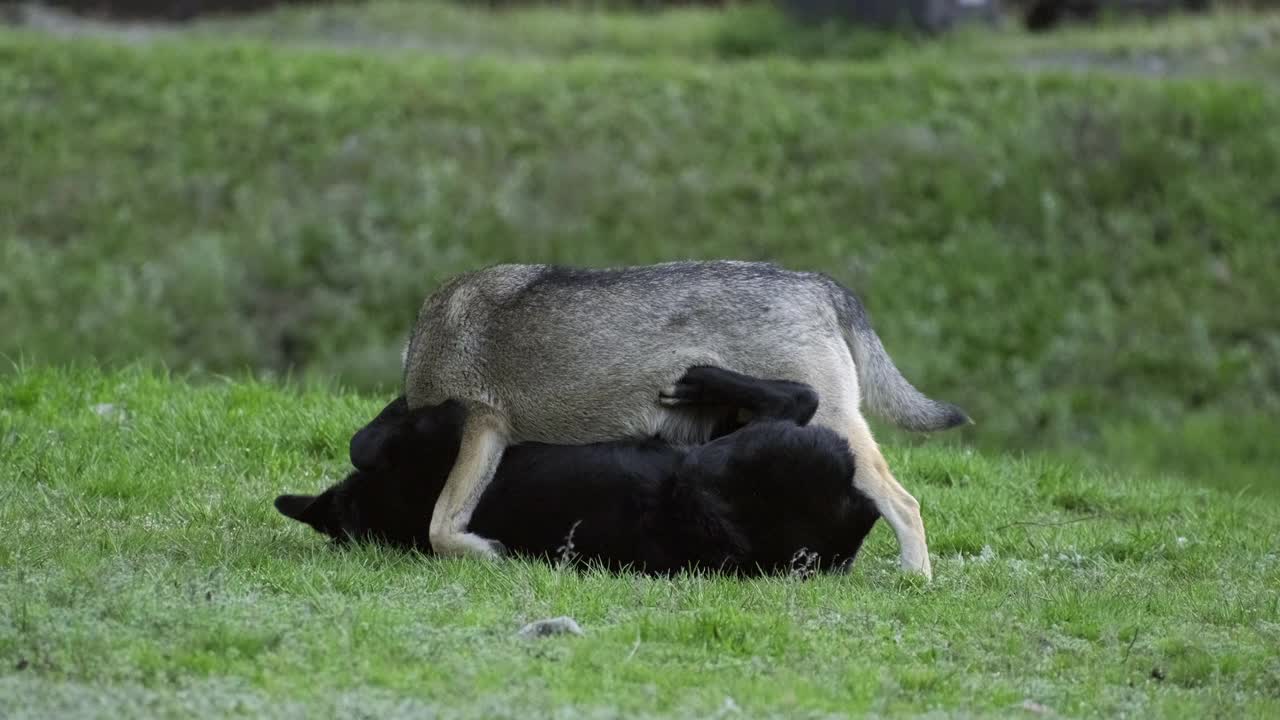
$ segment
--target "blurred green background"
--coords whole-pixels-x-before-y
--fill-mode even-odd
[[[12,6],[0,31],[0,353],[14,364],[159,364],[182,372],[322,379],[385,394],[396,390],[400,349],[421,299],[447,276],[485,264],[514,261],[600,265],[718,257],[764,259],[829,273],[862,294],[892,355],[919,388],[969,409],[977,426],[934,439],[995,451],[1046,452],[1257,492],[1276,491],[1280,428],[1280,13],[1219,2],[1211,12],[1152,17],[1110,14],[1032,34],[1021,23],[1025,3],[1007,3],[1005,23],[969,23],[938,35],[798,23],[768,3],[676,8],[599,3],[492,8],[483,3],[374,1],[281,7],[260,13],[203,16],[180,25],[68,13],[65,7]]]

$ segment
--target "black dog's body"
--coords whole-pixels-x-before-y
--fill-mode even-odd
[[[824,428],[804,426],[818,406],[813,390],[793,383],[760,380],[713,368],[695,368],[687,374],[665,403],[718,413],[728,424],[739,410],[753,414],[754,420],[704,445],[686,449],[658,441],[627,441],[578,446],[527,444],[510,447],[471,519],[472,531],[499,541],[516,554],[541,558],[565,556],[614,568],[663,573],[698,568],[750,575],[790,569],[800,552],[809,553],[809,563],[826,568],[851,561],[879,515],[872,502],[853,487],[854,462],[846,440]],[[435,501],[456,458],[464,414],[460,406],[451,403],[410,412],[402,396],[352,439],[351,456],[357,471],[319,496],[282,495],[275,502],[280,512],[338,540],[371,539],[430,552],[427,520],[419,510]]]

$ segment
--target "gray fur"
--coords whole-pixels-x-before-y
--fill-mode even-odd
[[[850,292],[832,280],[824,278],[832,285],[841,329],[853,355],[865,404],[875,413],[891,421],[902,429],[917,432],[945,430],[973,422],[960,407],[926,397],[904,377],[893,362],[871,324],[869,316],[861,302]]]
[[[926,398],[899,373],[877,336],[861,303],[847,290],[824,274],[788,271],[769,263],[730,261],[694,261],[615,269],[581,270],[542,265],[499,265],[455,277],[424,302],[405,357],[405,393],[412,408],[452,399],[494,410],[506,419],[511,441],[586,443],[639,435],[661,434],[676,442],[704,440],[708,425],[686,411],[666,408],[657,403],[658,394],[694,365],[711,365],[758,377],[806,382],[817,388],[821,401],[815,423],[832,425],[865,400],[870,410],[911,431],[940,430],[971,422],[960,408]]]

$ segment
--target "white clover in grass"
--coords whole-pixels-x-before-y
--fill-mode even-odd
[[[128,416],[124,409],[113,403],[99,403],[92,406],[91,408],[94,413],[105,420],[111,421],[122,422],[127,420]]]
[[[726,696],[721,707],[714,716],[718,718],[727,716],[733,714],[741,714],[741,709],[733,698]]]
[[[1078,552],[1076,548],[1072,546],[1065,551],[1058,554],[1058,561],[1072,566],[1078,568],[1083,567],[1086,558]]]
[[[989,545],[984,545],[978,555],[966,555],[963,553],[957,553],[953,558],[956,563],[960,565],[964,565],[969,563],[978,564],[986,564],[997,558],[993,548]]]

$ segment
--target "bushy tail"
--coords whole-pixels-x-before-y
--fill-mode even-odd
[[[974,423],[959,406],[930,399],[914,387],[901,373],[891,359],[871,324],[869,316],[860,301],[847,290],[837,285],[840,294],[836,302],[846,342],[853,354],[863,401],[872,412],[892,422],[900,428],[915,432],[939,431]]]

